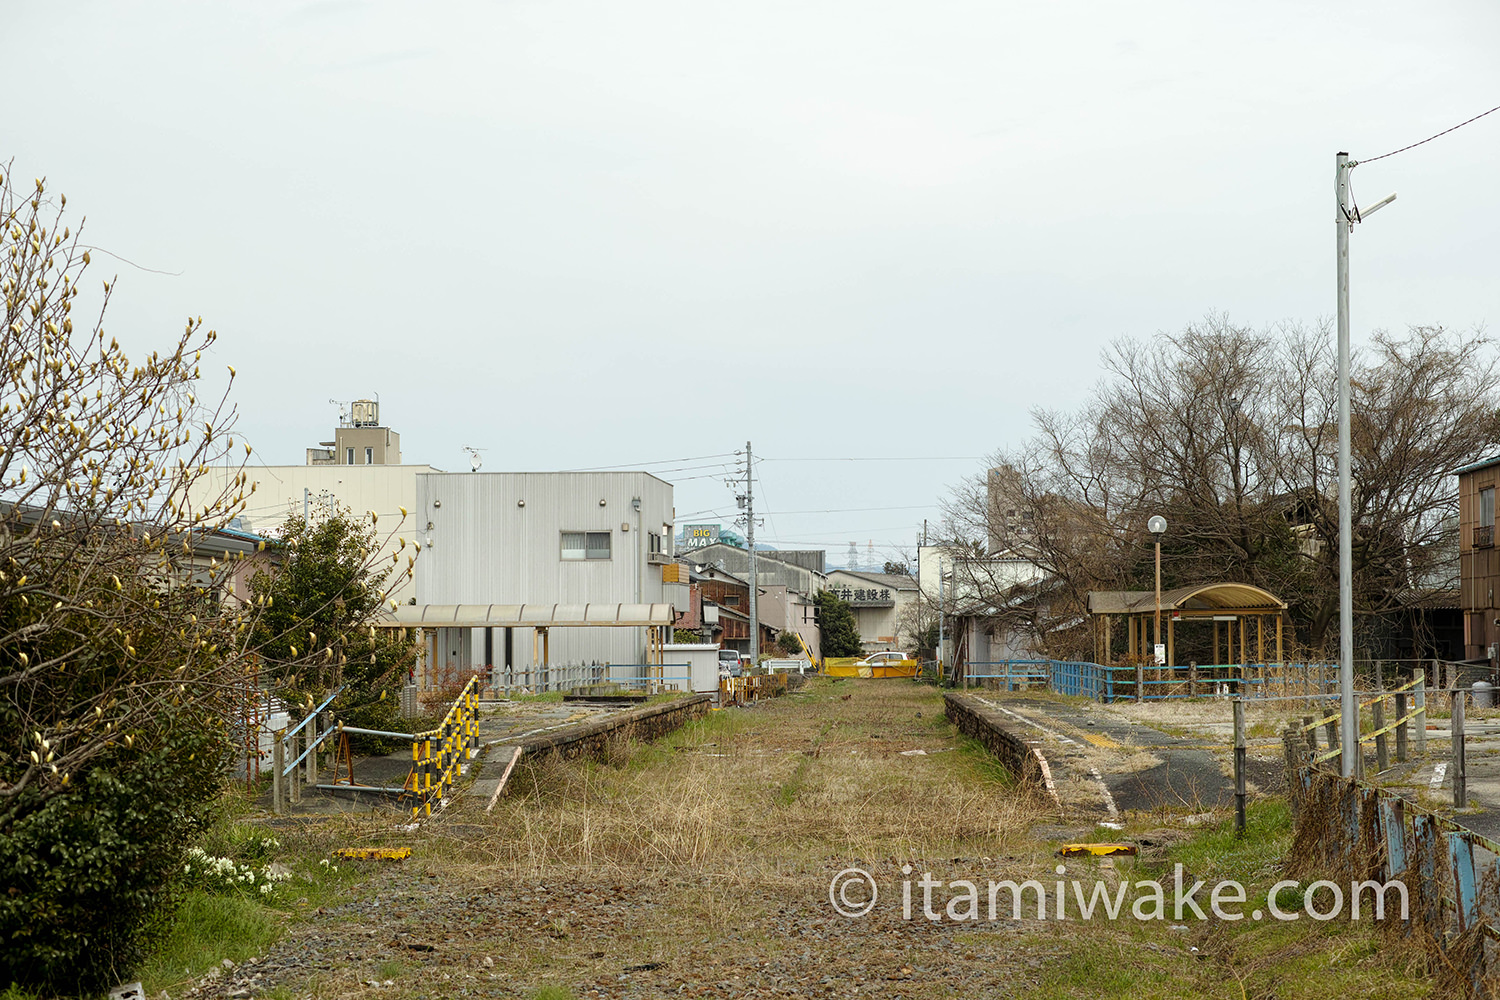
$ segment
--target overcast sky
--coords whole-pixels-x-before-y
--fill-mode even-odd
[[[949,485],[1028,436],[1032,407],[1072,407],[1086,399],[1109,341],[1176,330],[1213,310],[1254,326],[1333,313],[1333,155],[1379,156],[1500,104],[1500,7],[1492,3],[1112,2],[480,3],[0,3],[0,156],[25,178],[44,174],[88,220],[88,240],[161,275],[96,254],[95,276],[120,275],[108,328],[137,352],[167,344],[193,314],[221,332],[214,366],[235,365],[241,429],[267,463],[295,463],[333,428],[338,401],[378,395],[408,461],[466,470],[465,445],[483,448],[486,470],[543,470],[652,463],[676,483],[680,519],[730,523],[734,504],[713,463],[754,439],[767,537],[782,547],[825,547],[841,563],[852,540],[883,558],[911,542]],[[1354,171],[1355,193],[1366,204],[1395,189],[1401,200],[1352,236],[1354,333],[1426,322],[1466,328],[1500,319],[1500,112],[1427,145]]]

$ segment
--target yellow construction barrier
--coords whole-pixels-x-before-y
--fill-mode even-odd
[[[918,676],[920,672],[920,662],[914,659],[894,661],[889,660],[874,666],[859,666],[860,658],[842,657],[825,659],[825,674],[834,677],[890,678],[910,678]]]
[[[440,807],[467,763],[478,749],[477,723],[480,680],[477,675],[470,680],[450,707],[439,727],[424,733],[418,733],[412,744],[412,769],[406,782],[404,798],[410,799],[413,817],[430,816],[435,802]]]

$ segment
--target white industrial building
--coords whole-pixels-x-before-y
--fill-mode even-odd
[[[415,613],[432,623],[435,606],[494,605],[494,624],[437,630],[437,664],[451,668],[492,667],[526,672],[544,660],[553,665],[588,663],[645,664],[663,637],[648,634],[654,626],[549,628],[543,633],[519,623],[516,607],[546,605],[595,607],[589,619],[602,618],[608,607],[688,606],[686,584],[664,583],[662,567],[672,561],[673,487],[647,472],[531,473],[428,473],[417,477],[418,539],[424,548],[418,562]],[[643,613],[634,620],[655,620]]]
[[[827,588],[851,606],[859,631],[864,653],[903,648],[900,644],[908,638],[900,635],[900,629],[908,615],[907,609],[919,600],[918,582],[910,575],[868,572],[839,569],[828,573]]]

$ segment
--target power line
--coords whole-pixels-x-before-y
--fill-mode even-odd
[[[804,461],[833,462],[886,462],[909,461],[976,461],[985,460],[986,456],[901,456],[879,457],[845,457],[769,457],[757,461],[775,462]]]
[[[644,468],[648,466],[671,465],[675,463],[701,461],[718,458],[735,458],[734,453],[716,453],[707,455],[686,457],[646,462],[628,463],[595,467],[578,468],[562,470],[568,472],[581,472]]]
[[[1381,155],[1361,160],[1352,161],[1348,164],[1349,168],[1382,159],[1410,150],[1456,130],[1500,110],[1500,106],[1496,106],[1474,117],[1417,142],[1411,144]]]
[[[849,508],[815,509],[796,511],[777,511],[773,513],[785,516],[815,514],[857,512],[911,510],[932,509],[941,506],[936,503],[916,505]]]

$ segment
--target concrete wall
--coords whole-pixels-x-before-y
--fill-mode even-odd
[[[581,757],[601,757],[609,753],[612,744],[628,740],[653,740],[665,735],[689,721],[708,714],[714,696],[707,694],[694,694],[608,716],[551,734],[540,734],[522,741],[524,755],[528,758],[538,758],[554,754],[566,759]]]
[[[960,732],[978,741],[994,754],[1019,782],[1039,788],[1045,787],[1040,761],[1023,738],[1013,733],[1008,729],[1002,713],[975,697],[956,693],[946,693],[945,698],[945,715]]]
[[[245,530],[274,537],[289,514],[302,515],[304,489],[310,490],[314,497],[326,492],[361,517],[373,509],[379,516],[377,531],[381,541],[380,558],[386,566],[403,537],[409,546],[417,539],[416,476],[437,471],[426,465],[398,466],[316,466],[296,465],[288,466],[245,466],[244,471],[254,486],[241,517]],[[241,468],[212,467],[194,485],[189,497],[194,507],[201,507],[232,489]],[[403,581],[396,585],[391,597],[403,604],[416,593],[412,581]],[[402,506],[412,513],[403,521],[399,510]],[[405,569],[405,558],[400,559],[399,567]]]

